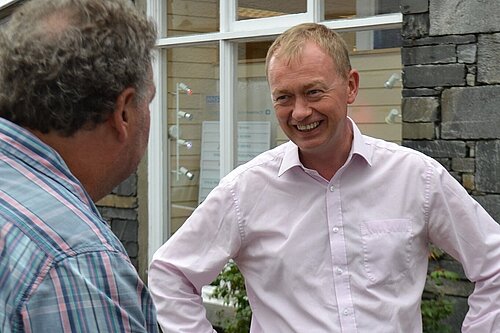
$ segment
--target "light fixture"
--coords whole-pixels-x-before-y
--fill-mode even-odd
[[[402,79],[398,73],[393,73],[389,78],[384,84],[384,87],[388,89],[392,89],[396,83],[398,81]]]
[[[192,142],[187,140],[181,139],[177,139],[177,143],[184,146],[188,149],[191,149],[193,145],[192,146]]]
[[[191,141],[183,139],[179,137],[180,133],[180,129],[177,125],[173,125],[169,127],[168,134],[169,132],[169,137],[175,140],[176,140],[177,145],[182,145],[186,147],[187,149],[191,149],[193,145]]]
[[[187,93],[188,95],[192,95],[193,91],[184,83],[180,82],[178,83],[177,84],[177,91],[183,91]]]
[[[179,119],[182,117],[190,120],[192,119],[192,115],[184,111],[180,111],[180,92],[182,91],[191,96],[193,92],[185,83],[179,82],[176,85],[176,108],[175,113],[176,117],[176,121],[175,125],[170,126],[169,131],[170,137],[175,139],[176,141],[175,157],[176,163],[176,176],[178,181],[180,173],[185,176],[190,180],[194,177],[193,173],[186,168],[179,165],[180,161],[180,146],[182,145],[189,149],[193,147],[192,142],[181,138],[180,127]]]
[[[389,124],[393,124],[397,123],[396,120],[396,119],[401,117],[401,115],[398,109],[391,109],[385,118],[385,122]]]
[[[190,113],[183,111],[178,111],[177,113],[178,117],[188,119],[186,120],[191,120],[193,119],[193,115]]]
[[[194,178],[194,174],[188,169],[185,167],[181,166],[178,171],[181,174],[185,176],[190,180],[192,180]]]

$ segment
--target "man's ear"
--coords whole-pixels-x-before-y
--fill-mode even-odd
[[[354,103],[355,100],[357,96],[359,88],[359,74],[357,70],[353,69],[349,72],[348,77],[348,96],[347,103],[350,104]]]
[[[125,142],[129,135],[130,125],[130,121],[132,113],[136,111],[136,91],[133,87],[129,87],[122,91],[116,100],[114,112],[110,116],[108,120],[111,126],[115,129],[117,137],[120,142]]]

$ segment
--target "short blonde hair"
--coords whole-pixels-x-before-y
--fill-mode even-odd
[[[274,56],[278,57],[290,63],[297,60],[300,56],[304,47],[307,42],[313,42],[330,55],[333,61],[336,66],[338,75],[346,79],[351,68],[349,57],[348,48],[344,40],[339,34],[323,25],[314,23],[304,23],[295,26],[287,30],[278,37],[269,48],[266,58],[266,76],[268,73],[268,68],[270,60]]]

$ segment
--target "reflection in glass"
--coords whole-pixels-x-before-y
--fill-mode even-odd
[[[167,37],[177,36],[214,32],[219,31],[219,0],[196,1],[178,0],[167,0],[167,11],[166,15],[167,29]]]
[[[324,19],[326,20],[355,18],[391,13],[396,13],[400,12],[400,0],[358,0],[354,1],[350,0],[325,0],[325,15]]]
[[[237,145],[237,152],[234,163],[237,165],[243,164],[264,151],[274,147],[283,142],[284,137],[279,126],[275,116],[271,96],[265,74],[265,59],[267,51],[272,42],[267,40],[266,42],[258,42],[240,43],[238,46],[238,55],[239,61],[238,68],[237,111],[236,117],[237,125],[234,132]]]
[[[356,32],[340,33],[346,41],[349,48],[352,67],[358,70],[360,74],[360,85],[358,95],[355,102],[348,107],[348,115],[353,119],[364,134],[398,143],[402,141],[402,131],[400,114],[401,96],[401,39],[399,30],[369,30]]]
[[[266,0],[238,0],[238,20],[256,19],[261,18],[272,17],[306,12],[307,8],[307,0],[301,0],[290,1],[282,0],[276,0],[272,1]]]
[[[169,194],[171,207],[170,211],[171,232],[175,232],[184,222],[198,204],[200,193],[205,191],[208,182],[211,187],[210,178],[213,174],[219,177],[219,165],[218,138],[215,139],[215,148],[211,137],[207,138],[203,131],[207,123],[218,122],[219,118],[218,71],[219,56],[217,44],[194,47],[175,47],[167,50],[167,69],[168,105],[167,114],[168,128],[170,184]],[[215,155],[215,159],[209,159]]]

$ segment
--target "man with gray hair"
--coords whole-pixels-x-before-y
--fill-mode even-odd
[[[94,203],[103,197],[135,171],[145,151],[149,133],[149,105],[155,94],[151,64],[156,35],[155,25],[138,11],[129,0],[37,0],[27,2],[16,11],[0,36],[0,328],[1,332],[157,332],[156,312],[147,288],[131,263],[123,246],[100,215]]]

